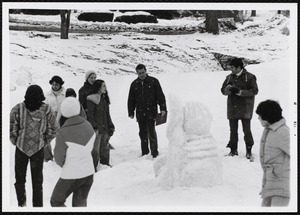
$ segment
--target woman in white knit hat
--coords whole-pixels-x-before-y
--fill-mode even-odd
[[[91,87],[95,80],[96,80],[97,76],[95,71],[93,70],[88,70],[85,75],[85,80],[84,85],[80,88],[78,93],[79,95],[79,101],[80,103],[83,107],[87,114],[87,110],[86,99],[87,97]]]
[[[53,191],[50,202],[51,206],[56,207],[60,207],[65,206],[66,199],[73,193],[72,206],[75,207],[87,207],[87,198],[91,187],[93,183],[93,176],[95,172],[95,168],[93,162],[92,153],[98,153],[94,148],[98,148],[98,146],[94,146],[96,135],[94,129],[88,121],[79,115],[80,113],[80,105],[78,100],[73,97],[67,97],[62,102],[60,110],[62,115],[65,119],[63,124],[58,131],[56,137],[56,144],[54,150],[54,154],[55,162],[62,167],[62,173]]]

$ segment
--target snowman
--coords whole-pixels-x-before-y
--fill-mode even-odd
[[[153,165],[156,178],[159,185],[167,189],[171,189],[175,187],[209,187],[221,183],[222,179],[222,164],[218,146],[210,132],[210,128],[212,123],[212,116],[209,110],[203,104],[198,101],[185,101],[181,100],[175,96],[172,95],[169,97],[170,107],[169,111],[170,115],[167,130],[167,137],[169,141],[167,156],[160,156],[155,160]]]

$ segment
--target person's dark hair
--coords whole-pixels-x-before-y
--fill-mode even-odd
[[[239,68],[244,68],[243,58],[242,60],[242,58],[234,58],[230,61],[229,65],[232,66],[236,67],[234,68],[241,67]]]
[[[61,85],[61,87],[64,83],[64,82],[61,77],[56,75],[57,76],[53,76],[49,82],[51,86],[53,82],[55,82]]]
[[[74,89],[73,88],[69,88],[67,89],[66,90],[66,96],[64,97],[68,97],[72,96],[76,98],[77,96],[77,95]]]
[[[145,65],[141,64],[139,64],[136,66],[136,70],[141,70],[142,69],[146,70],[146,69]]]
[[[268,123],[272,124],[282,119],[282,109],[280,106],[278,102],[271,100],[267,100],[262,102],[257,106],[256,112],[262,119],[267,121]]]
[[[43,103],[43,102],[45,99],[45,97],[43,91],[41,87],[37,85],[32,85],[27,88],[24,98],[25,98],[24,103],[25,103],[25,107],[30,111],[34,111],[40,108]]]
[[[88,94],[89,95],[98,93],[99,90],[104,82],[104,80],[98,79],[94,81],[93,85],[92,85]],[[107,90],[106,93],[105,93],[101,95],[103,99],[104,98],[107,102],[109,105],[110,103],[110,101]]]
[[[59,121],[59,123],[60,127],[63,125],[68,118],[65,117],[61,115]]]

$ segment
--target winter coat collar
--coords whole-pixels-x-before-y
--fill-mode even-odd
[[[87,80],[85,83],[84,81],[84,87],[89,88],[92,86]]]
[[[274,131],[276,131],[279,127],[283,126],[286,122],[286,121],[283,117],[282,119],[268,126],[268,128]]]
[[[72,126],[83,123],[85,120],[84,118],[78,115],[76,116],[74,116],[67,119],[61,128]]]
[[[93,102],[98,105],[100,102],[101,98],[100,94],[92,94],[88,96],[87,99],[88,100],[92,101]]]

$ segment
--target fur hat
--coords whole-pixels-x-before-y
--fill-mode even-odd
[[[96,76],[96,72],[92,70],[90,70],[86,72],[85,76],[85,80],[87,80],[90,76],[91,74],[95,74]]]
[[[68,118],[79,115],[80,113],[80,106],[79,102],[76,98],[72,97],[68,97],[64,99],[61,105],[60,109],[62,116]]]
[[[51,80],[49,82],[51,86],[53,82],[55,82],[61,85],[65,84],[64,83],[64,82],[60,76],[53,76]]]

